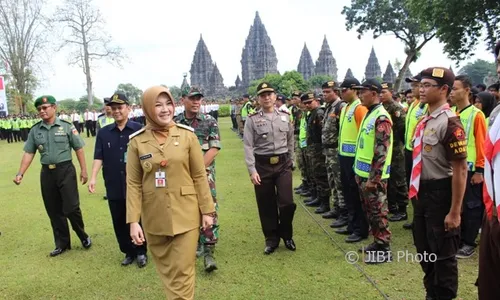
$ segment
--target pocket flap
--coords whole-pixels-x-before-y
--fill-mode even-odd
[[[289,126],[287,125],[285,126],[280,126],[280,131],[283,132],[288,132],[289,130]]]
[[[181,189],[181,195],[189,195],[196,194],[196,190],[195,190],[194,186],[182,186]]]
[[[424,136],[422,140],[424,144],[432,145],[433,146],[437,144],[438,144],[439,140],[437,136],[434,134],[430,135]]]

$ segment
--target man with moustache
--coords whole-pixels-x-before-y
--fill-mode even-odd
[[[142,124],[133,121],[128,119],[128,115],[130,111],[128,98],[122,93],[115,93],[105,105],[111,110],[114,122],[107,125],[98,131],[95,144],[94,155],[91,178],[89,182],[88,189],[90,193],[95,193],[96,189],[96,181],[99,170],[102,166],[107,198],[115,234],[121,252],[125,254],[125,257],[121,263],[122,266],[127,266],[131,264],[136,260],[139,268],[146,266],[147,262],[146,252],[147,252],[146,244],[138,246],[134,245],[130,238],[130,228],[126,221],[126,159],[129,136],[142,128]]]

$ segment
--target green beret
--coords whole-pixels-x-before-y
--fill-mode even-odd
[[[43,104],[56,104],[56,99],[52,96],[48,95],[44,95],[37,98],[34,103],[34,106],[37,107]]]

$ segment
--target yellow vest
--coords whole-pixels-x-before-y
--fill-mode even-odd
[[[416,127],[421,118],[427,113],[428,107],[427,103],[422,109],[420,106],[421,102],[417,100],[414,100],[409,107],[405,122],[405,148],[410,151],[414,150],[413,149],[413,139]]]
[[[340,116],[339,137],[339,155],[347,157],[354,157],[356,152],[356,145],[358,130],[355,119],[354,114],[356,109],[361,103],[359,99],[356,99],[350,104],[342,108]]]
[[[477,155],[476,150],[475,137],[474,132],[475,126],[474,122],[476,114],[480,113],[483,114],[483,112],[472,105],[469,106],[463,110],[459,113],[460,120],[465,130],[465,134],[467,138],[467,158],[468,170],[472,172],[476,171],[476,163]],[[456,107],[454,107],[453,111],[456,111]]]
[[[311,111],[307,111],[307,113],[305,112],[302,113],[302,116],[300,121],[299,134],[299,146],[301,149],[307,147],[307,127],[306,116],[309,116],[310,112]]]
[[[363,178],[369,178],[370,173],[374,156],[376,128],[375,124],[377,119],[384,116],[392,123],[391,117],[381,103],[379,106],[367,114],[364,118],[357,137],[357,145],[358,145],[355,157],[354,168],[355,174]],[[386,179],[390,177],[390,166],[392,158],[393,140],[393,135],[391,129],[390,144],[387,150],[387,157],[383,166],[382,179]]]

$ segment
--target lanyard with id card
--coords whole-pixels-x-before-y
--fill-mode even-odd
[[[155,172],[155,185],[157,188],[160,187],[165,187],[166,185],[166,181],[165,172],[164,172],[160,170],[157,172]]]

